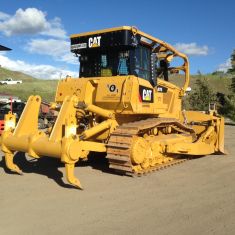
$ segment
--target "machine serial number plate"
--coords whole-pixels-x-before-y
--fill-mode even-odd
[[[73,50],[87,48],[87,43],[79,43],[81,44],[77,44],[71,45],[71,50]]]

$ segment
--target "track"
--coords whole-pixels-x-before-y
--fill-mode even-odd
[[[131,155],[133,140],[134,137],[137,136],[151,135],[156,127],[163,132],[170,127],[174,133],[178,133],[194,135],[194,130],[188,126],[183,124],[176,119],[170,118],[149,118],[149,119],[128,123],[126,123],[118,127],[111,135],[109,141],[107,145],[107,156],[109,163],[109,167],[114,170],[118,173],[132,176],[136,175],[140,176],[154,171],[163,169],[174,165],[179,164],[187,160],[187,157],[174,156],[174,158],[169,158],[169,160],[153,166],[150,166],[145,169],[138,169],[138,171],[134,170],[134,165],[131,159]]]

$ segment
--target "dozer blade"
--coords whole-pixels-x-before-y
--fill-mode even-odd
[[[221,154],[227,154],[227,152],[224,147],[224,118],[221,118],[220,121],[219,129],[218,138],[218,148]]]

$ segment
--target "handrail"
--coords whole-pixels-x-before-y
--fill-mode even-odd
[[[182,71],[184,71],[185,75],[185,81],[183,86],[181,89],[180,96],[184,96],[185,93],[187,88],[189,85],[190,80],[189,65],[189,61],[187,56],[181,52],[180,52],[177,50],[171,45],[161,40],[143,32],[137,29],[138,30],[137,33],[151,40],[156,43],[157,43],[161,46],[173,52],[173,56],[176,57],[176,56],[180,57],[184,60],[184,64],[182,66]]]

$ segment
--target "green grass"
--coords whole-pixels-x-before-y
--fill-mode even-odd
[[[229,92],[229,87],[231,84],[231,76],[230,76],[226,74],[213,74],[215,75],[209,74],[205,74],[200,75],[191,75],[190,78],[190,82],[189,86],[193,89],[194,88],[196,84],[196,80],[199,78],[200,79],[207,79],[212,89],[215,93],[219,92],[224,94],[228,94]],[[169,81],[181,87],[183,85],[184,79],[182,75],[173,75],[172,77],[171,75]]]
[[[26,101],[30,95],[40,95],[44,101],[54,101],[55,94],[58,81],[59,80],[51,80],[37,79],[33,77],[23,73],[15,71],[13,71],[0,67],[0,80],[4,80],[9,77],[13,78],[15,80],[22,80],[23,82],[22,84],[10,85],[1,85],[0,88],[0,93],[2,94],[6,94],[19,97],[21,100]]]
[[[41,96],[43,100],[50,102],[50,101],[54,101],[54,98],[58,81],[52,80],[43,80],[35,79],[35,81],[29,81],[31,82],[26,81],[21,84],[11,85],[4,85],[0,86],[0,93],[9,94],[18,97],[24,101],[26,101],[29,96],[32,95],[39,95]]]
[[[15,79],[13,80],[31,81],[35,80],[35,78],[29,75],[25,74],[21,72],[16,71],[12,71],[8,69],[0,67],[0,80],[4,80],[10,77],[11,78]]]
[[[211,87],[214,92],[218,92],[226,94],[230,93],[229,92],[229,88],[231,84],[231,77],[228,75],[216,75],[208,74],[206,75],[196,75],[198,76],[194,78],[194,81],[196,81],[197,77],[204,78],[206,78],[208,81]]]

